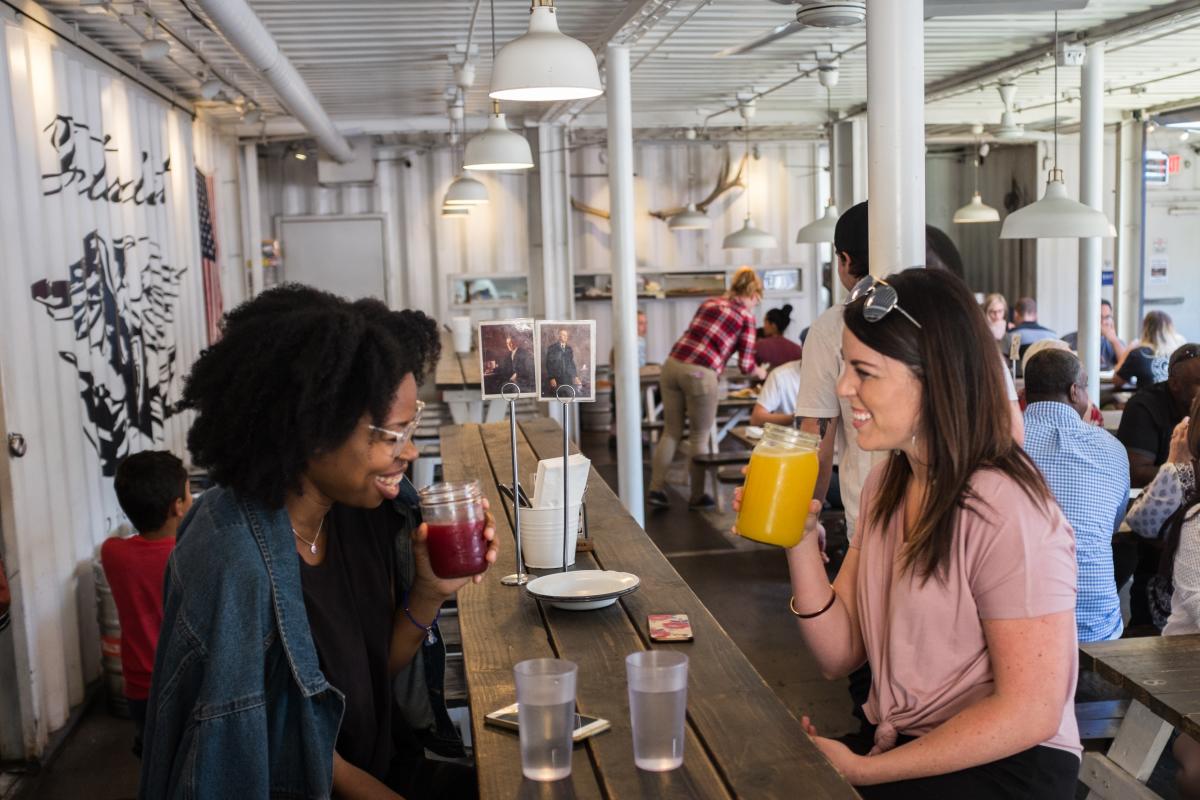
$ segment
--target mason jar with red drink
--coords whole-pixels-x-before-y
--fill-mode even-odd
[[[484,536],[486,521],[479,481],[435,483],[419,491],[421,511],[428,530],[427,547],[433,572],[440,578],[447,579],[467,577],[484,572],[487,567],[486,558],[488,543]]]

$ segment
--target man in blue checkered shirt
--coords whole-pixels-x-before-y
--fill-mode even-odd
[[[1078,571],[1076,617],[1079,642],[1111,640],[1121,637],[1123,625],[1113,568],[1112,537],[1125,514],[1130,484],[1128,461],[1123,446],[1107,431],[1082,421],[1090,405],[1087,389],[1087,376],[1078,358],[1070,351],[1053,349],[1038,353],[1029,360],[1024,373],[1028,405],[1024,413],[1025,431],[1024,448],[1040,469],[1075,533]]]

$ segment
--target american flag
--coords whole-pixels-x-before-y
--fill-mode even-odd
[[[218,247],[212,212],[214,193],[213,177],[204,175],[198,168],[196,174],[201,252],[201,261],[204,291],[206,324],[209,345],[214,344],[220,337],[220,323],[223,313],[223,307],[218,260]]]

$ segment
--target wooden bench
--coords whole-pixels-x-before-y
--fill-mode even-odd
[[[720,475],[721,468],[736,466],[738,473],[737,483],[740,483],[740,466],[749,463],[751,451],[747,450],[695,454],[691,457],[692,463],[701,466],[705,469],[705,487],[711,477],[718,512],[723,510],[723,501],[720,489],[721,484]]]

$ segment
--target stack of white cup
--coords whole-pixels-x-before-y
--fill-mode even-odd
[[[525,565],[534,568],[561,568],[563,564],[564,545],[563,530],[563,508],[522,508],[520,515],[522,542],[522,552]],[[570,533],[573,539],[578,537],[580,505],[574,505],[569,508],[568,518],[572,520]],[[568,566],[575,564],[575,548],[573,540],[571,546],[567,547]]]

